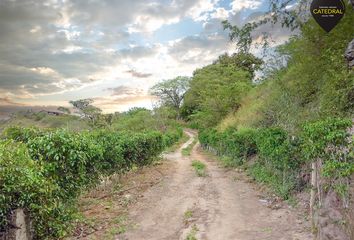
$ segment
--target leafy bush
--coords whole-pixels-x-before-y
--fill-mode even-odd
[[[80,193],[80,189],[93,183],[97,182],[102,168],[103,154],[102,147],[96,144],[88,137],[82,134],[74,134],[64,130],[56,130],[56,131],[48,133],[42,136],[36,137],[28,141],[27,144],[32,159],[44,162],[44,173],[47,178],[53,180],[58,183],[62,191],[62,196],[68,198],[75,197]]]
[[[304,125],[303,130],[303,138],[304,140],[302,148],[304,153],[304,157],[309,161],[314,161],[321,158],[322,164],[322,175],[331,181],[330,186],[334,187],[338,187],[338,181],[343,182],[342,180],[351,176],[354,172],[354,159],[352,154],[353,150],[353,143],[351,143],[350,135],[348,129],[352,126],[352,122],[350,119],[328,118],[327,119]]]
[[[114,132],[106,130],[79,133],[75,133],[61,129],[53,131],[41,131],[37,129],[30,129],[14,127],[6,130],[5,136],[9,140],[1,140],[0,146],[0,230],[6,227],[8,214],[14,209],[22,207],[28,211],[33,220],[35,231],[35,239],[61,238],[70,230],[69,226],[75,212],[75,203],[78,196],[84,189],[92,186],[98,182],[101,176],[117,173],[121,173],[131,169],[133,165],[141,166],[149,164],[162,152],[165,147],[176,142],[181,134],[181,130],[171,131],[164,137],[161,132],[151,131],[141,133],[123,132]]]
[[[43,172],[43,167],[40,162],[32,160],[25,145],[11,141],[0,141],[0,193],[0,231],[7,226],[8,215],[11,210],[18,208],[23,208],[29,212],[33,221],[37,239],[58,238],[66,233],[68,229],[68,222],[71,218],[70,208],[61,203],[57,195],[60,190],[58,185],[52,179],[48,179]]]
[[[16,126],[12,126],[7,128],[6,128],[3,134],[4,138],[8,139],[12,139],[19,142],[27,142],[31,139],[38,136],[44,135],[45,131],[38,128],[33,127],[29,128],[25,128]]]
[[[165,146],[170,146],[177,142],[183,135],[183,129],[180,127],[175,127],[175,128],[167,130],[163,135],[163,141]]]
[[[231,128],[223,132],[218,132],[215,130],[206,130],[201,132],[199,136],[202,146],[212,148],[218,155],[222,156],[223,163],[228,166],[238,166],[246,163],[247,159],[258,152],[258,157],[255,164],[250,167],[250,173],[257,181],[265,183],[269,185],[283,198],[287,198],[289,194],[299,183],[297,177],[301,165],[298,148],[299,142],[296,138],[291,140],[286,132],[279,128],[249,129],[242,129],[238,131]]]
[[[216,151],[218,155],[222,155],[226,156],[231,157],[235,165],[239,165],[243,163],[247,158],[256,153],[257,149],[256,148],[255,138],[256,134],[256,130],[252,129],[243,129],[239,131],[233,129],[229,129],[221,133],[214,129],[212,130],[202,131],[199,135],[199,139],[202,145],[203,146],[207,146],[212,148]]]

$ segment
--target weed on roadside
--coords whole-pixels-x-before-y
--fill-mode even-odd
[[[195,170],[196,173],[198,177],[205,177],[206,175],[206,165],[202,162],[198,160],[193,160],[192,162],[192,166]]]
[[[185,156],[190,156],[191,154],[191,152],[194,146],[197,142],[199,140],[195,139],[194,140],[194,141],[186,147],[182,149],[182,155]]]
[[[194,225],[191,230],[188,234],[185,240],[197,240],[196,235],[198,231],[198,229],[196,225]]]

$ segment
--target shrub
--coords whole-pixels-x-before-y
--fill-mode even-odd
[[[350,177],[354,172],[354,159],[352,154],[353,150],[353,143],[351,143],[350,134],[348,130],[352,125],[352,121],[349,119],[333,118],[328,118],[324,120],[311,123],[305,124],[303,128],[303,147],[304,158],[308,161],[315,161],[319,159],[322,161],[322,176],[326,177],[329,181],[329,186],[336,187],[342,185],[343,179]],[[343,190],[343,187],[348,188],[348,186],[340,186]]]
[[[48,179],[43,172],[43,167],[40,162],[32,160],[25,145],[11,141],[1,141],[0,144],[0,197],[0,231],[7,227],[8,215],[12,209],[23,208],[29,212],[33,222],[36,234],[35,238],[38,239],[58,238],[64,235],[68,229],[68,221],[71,215],[69,209],[60,202],[58,197],[59,187],[52,179]]]
[[[29,128],[25,128],[16,126],[12,126],[7,128],[6,128],[3,134],[4,138],[9,139],[15,140],[15,141],[27,143],[29,140],[35,137],[40,136],[45,134],[44,130],[42,130],[38,128],[33,127]]]
[[[79,133],[75,133],[61,129],[53,131],[42,131],[33,128],[29,129],[14,127],[6,130],[5,135],[8,140],[0,141],[0,228],[6,225],[7,216],[11,210],[20,207],[27,209],[34,223],[36,239],[62,238],[70,229],[68,227],[75,213],[75,203],[78,196],[83,190],[97,183],[101,176],[116,173],[121,173],[130,169],[135,165],[142,166],[151,163],[155,157],[161,153],[165,146],[177,141],[181,131],[169,132],[168,137],[163,137],[162,133],[154,131],[140,133],[124,132],[112,132],[105,130]]]
[[[103,175],[109,175],[115,173],[121,173],[126,171],[131,168],[131,164],[124,157],[123,152],[124,152],[122,144],[124,140],[120,133],[104,130],[101,130],[93,132],[86,132],[87,137],[91,138],[97,145],[101,146],[103,154],[103,160],[100,165],[101,170]]]
[[[222,155],[226,156],[231,157],[235,165],[239,165],[245,162],[247,158],[256,153],[257,149],[255,140],[256,134],[256,129],[243,129],[239,131],[235,129],[229,129],[221,133],[216,131],[215,129],[202,131],[199,135],[199,139],[203,147],[210,147],[214,149],[218,155]]]
[[[96,144],[88,137],[82,134],[76,134],[63,130],[57,130],[38,137],[36,137],[28,141],[27,145],[32,159],[44,162],[44,174],[49,179],[53,179],[61,188],[63,197],[68,198],[76,197],[80,193],[80,189],[97,182],[102,166],[103,154],[101,146]]]
[[[163,142],[165,146],[170,146],[177,142],[183,135],[183,129],[180,127],[176,127],[172,129],[168,129],[163,135]]]
[[[229,166],[238,166],[246,163],[247,159],[258,152],[258,157],[256,163],[250,166],[250,173],[257,181],[266,183],[272,187],[276,193],[286,199],[291,191],[300,184],[298,174],[301,164],[299,153],[299,140],[296,138],[290,139],[286,131],[279,128],[249,129],[242,129],[238,131],[231,128],[219,133],[215,130],[205,130],[200,133],[199,138],[203,147],[212,148],[217,154],[221,156],[224,165]]]

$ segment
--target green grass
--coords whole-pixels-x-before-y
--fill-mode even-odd
[[[177,150],[182,144],[189,140],[189,136],[187,134],[183,133],[183,135],[181,139],[177,142],[171,146],[166,149],[165,152],[173,152]]]
[[[186,212],[185,210],[184,217],[186,220],[187,220],[193,217],[193,213],[192,210],[187,210]]]
[[[122,215],[123,216],[119,216],[112,220],[112,223],[116,226],[111,227],[107,232],[105,235],[105,239],[112,239],[112,240],[116,239],[116,236],[120,234],[122,234],[126,232],[128,227],[128,220],[126,216]]]
[[[196,173],[198,177],[205,177],[206,175],[206,165],[202,162],[198,160],[193,160],[192,162],[192,166],[195,170]]]
[[[194,146],[197,142],[199,140],[195,139],[194,140],[194,141],[186,147],[182,149],[182,155],[185,156],[190,156],[191,154],[191,152]]]
[[[194,225],[191,230],[186,237],[186,240],[197,240],[196,235],[198,231],[198,229],[196,225]]]

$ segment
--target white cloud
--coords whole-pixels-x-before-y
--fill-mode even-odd
[[[232,10],[235,14],[236,13],[244,9],[252,9],[252,10],[256,9],[261,6],[262,2],[261,0],[233,0],[231,4]]]
[[[212,18],[221,19],[223,20],[228,18],[230,14],[230,12],[224,8],[217,8],[211,15]]]
[[[128,98],[124,100],[101,99],[102,105],[106,104],[107,109],[114,109],[115,104],[127,106],[149,100],[145,93],[154,83],[181,75],[191,75],[195,69],[210,63],[223,53],[232,51],[232,46],[228,40],[227,33],[222,31],[221,20],[226,19],[243,23],[234,16],[240,16],[240,9],[255,9],[260,6],[260,0],[238,0],[231,3],[232,10],[227,10],[219,5],[220,0],[179,0],[161,1],[131,0],[127,1],[107,0],[94,1],[80,0],[72,1],[0,0],[0,85],[0,95],[13,100],[27,101],[33,103],[52,102],[49,96],[55,96],[55,101],[62,101],[79,97],[100,97],[108,93],[103,90],[125,84],[133,88],[144,89],[144,94],[138,90],[136,98]],[[184,36],[166,43],[156,43],[154,32],[165,25],[177,23],[187,18],[204,25],[202,32],[193,36]]]

